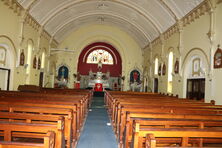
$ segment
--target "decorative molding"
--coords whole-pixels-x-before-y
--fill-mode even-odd
[[[164,35],[164,39],[166,40],[170,38],[171,36],[180,31],[181,31],[182,26],[184,27],[189,24],[191,24],[191,22],[193,22],[201,16],[205,14],[205,13],[210,11],[210,7],[208,2],[206,0],[201,3],[195,8],[190,12],[178,21],[181,21],[181,23],[176,23],[169,28],[164,32],[162,34]],[[158,37],[151,42],[153,46],[154,45],[159,44],[160,42],[160,36]],[[222,0],[218,0],[221,1],[222,1]]]
[[[29,25],[38,32],[39,32],[39,30],[41,27],[41,25],[29,14],[28,13],[25,19],[25,23]]]
[[[40,30],[41,26],[29,13],[27,9],[26,11],[16,0],[0,0],[3,1],[5,5],[9,7],[9,8],[13,10],[13,12],[17,14],[19,16],[21,16],[23,11],[24,13],[25,11],[22,21],[24,21],[24,23],[29,25],[38,32]],[[51,37],[51,36],[44,28],[41,35],[49,41]],[[58,44],[58,42],[54,39],[53,39],[56,44],[57,46]]]
[[[178,28],[177,24],[175,24],[168,29],[168,30],[163,33],[164,37],[165,40],[169,39],[171,36],[177,32],[178,32]]]
[[[12,9],[14,13],[15,13],[19,16],[20,16],[22,11],[24,10],[22,6],[15,0],[2,0],[6,6],[7,6],[11,9]]]
[[[209,4],[206,0],[201,3],[195,8],[181,19],[183,22],[183,26],[185,26],[191,23],[191,22],[195,22],[193,21],[199,18],[199,17],[203,15],[207,12],[209,12],[210,8]]]
[[[13,48],[16,58],[18,54],[17,53],[16,49],[17,49],[12,39],[9,37],[5,35],[0,35],[0,39],[3,38],[7,39],[11,44]]]
[[[222,3],[222,0],[218,0],[217,4]]]

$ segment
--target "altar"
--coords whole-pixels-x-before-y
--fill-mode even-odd
[[[88,87],[95,88],[95,85],[98,84],[102,84],[103,90],[107,88],[110,88],[109,81],[109,73],[104,73],[100,72],[94,73],[90,72],[89,74],[89,78]]]

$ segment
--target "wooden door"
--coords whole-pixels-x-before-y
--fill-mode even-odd
[[[188,79],[187,82],[187,98],[197,100],[203,100],[205,96],[205,79],[203,78],[201,79]]]
[[[0,68],[0,86],[1,90],[9,90],[10,78],[10,71],[11,73],[10,69],[2,68]]]
[[[43,72],[40,72],[39,81],[39,86],[42,87],[43,87],[44,74]]]
[[[154,78],[154,93],[158,93],[158,78]]]

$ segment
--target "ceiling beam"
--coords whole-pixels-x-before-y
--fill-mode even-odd
[[[32,9],[40,0],[31,0],[27,6],[26,10],[28,10],[28,11]]]
[[[96,15],[102,15],[109,16],[120,19],[121,20],[122,20],[135,27],[137,31],[138,30],[147,40],[148,38],[149,43],[152,39],[150,35],[149,37],[142,28],[143,27],[141,27],[136,24],[132,23],[132,21],[130,21],[127,19],[121,16],[113,14],[107,13],[102,13],[102,14],[98,12],[93,12],[95,13],[90,13],[81,15],[77,17],[69,19],[69,21],[65,22],[64,22],[59,26],[58,26],[52,34],[52,36],[54,36],[61,30],[66,26],[71,23],[75,21],[84,17]]]
[[[43,25],[44,26],[56,17],[58,14],[63,12],[63,11],[68,9],[74,5],[80,4],[83,3],[89,2],[88,0],[80,0],[76,1],[71,1],[64,3],[63,3],[57,7],[52,11],[48,13],[49,14],[42,18],[39,23]],[[162,30],[160,26],[151,18],[154,17],[150,14],[146,14],[148,13],[144,11],[142,11],[142,9],[137,6],[134,5],[129,3],[130,2],[115,0],[107,0],[105,1],[109,1],[117,3],[125,6],[134,10],[138,13],[143,16],[151,23],[153,27],[158,33],[159,34],[160,34],[165,30]],[[99,1],[97,0],[90,0],[90,2],[92,1]]]
[[[167,1],[162,0],[158,0],[166,9],[170,15],[174,18],[175,21],[179,20],[179,15],[178,17],[174,11],[173,13],[173,11],[170,7],[166,2]]]

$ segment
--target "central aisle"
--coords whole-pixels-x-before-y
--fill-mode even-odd
[[[118,148],[115,136],[111,125],[107,125],[107,123],[110,123],[110,121],[106,110],[104,106],[104,101],[103,97],[94,97],[92,101],[91,110],[90,112],[89,110],[88,116],[79,140],[78,145],[77,143],[77,148]]]

